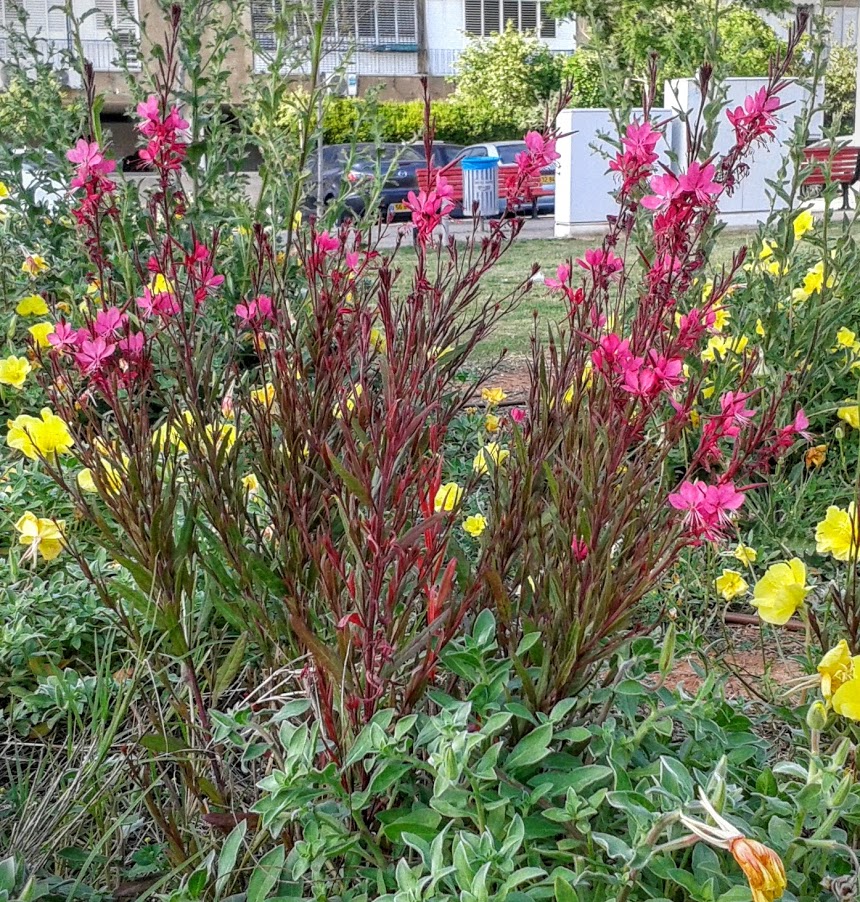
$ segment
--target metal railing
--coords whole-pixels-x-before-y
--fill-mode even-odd
[[[125,54],[131,54],[127,67],[135,71],[140,69],[139,61],[130,49],[117,46],[109,37],[101,40],[81,40],[84,57],[91,62],[96,72],[119,72],[123,70],[120,61]],[[36,41],[41,60],[59,69],[66,69],[71,56],[75,52],[71,38],[59,39],[40,39]],[[9,39],[0,37],[0,62],[9,60],[12,54]]]

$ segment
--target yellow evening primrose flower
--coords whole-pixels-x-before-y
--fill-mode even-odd
[[[725,307],[720,307],[715,312],[715,319],[712,327],[716,333],[721,332],[729,323],[731,319],[731,311]]]
[[[0,181],[0,200],[5,200],[11,195],[7,186],[4,182]]]
[[[20,388],[24,385],[27,375],[31,372],[32,368],[28,360],[23,357],[10,356],[4,359],[0,360],[0,384],[8,385],[16,388]]]
[[[250,401],[261,406],[271,407],[275,399],[275,389],[273,383],[267,383],[263,388],[257,389],[250,392]]]
[[[773,254],[776,247],[776,242],[769,239],[763,239],[762,248],[759,254],[759,260],[763,261],[769,259]]]
[[[845,406],[841,407],[837,410],[837,417],[856,429],[860,429],[860,407],[856,404],[846,401]]]
[[[469,535],[474,538],[479,537],[485,530],[487,523],[486,518],[480,514],[468,516],[463,522],[462,525],[463,530]]]
[[[811,210],[805,209],[796,216],[793,221],[793,229],[795,241],[801,240],[807,233],[813,229],[814,225],[814,218]]]
[[[434,500],[434,510],[438,512],[443,510],[446,511],[451,511],[460,503],[463,493],[463,489],[456,483],[450,482],[441,485],[437,491]]]
[[[766,331],[762,322],[761,318],[757,318],[755,329],[756,334],[760,337],[766,337]]]
[[[33,278],[48,270],[48,265],[44,257],[37,254],[33,254],[27,256],[21,266],[21,271]]]
[[[509,456],[509,450],[500,447],[497,442],[491,442],[479,449],[473,461],[473,469],[479,475],[486,475],[489,471],[488,461],[492,461],[495,467],[499,467],[506,461]]]
[[[755,562],[757,558],[757,551],[753,548],[740,543],[733,552],[733,556],[744,565],[748,566]]]
[[[777,625],[784,625],[794,614],[803,602],[808,592],[806,585],[806,569],[804,563],[796,557],[790,561],[771,565],[761,579],[756,583],[752,605],[756,607],[760,618],[765,622]]]
[[[706,347],[702,352],[701,356],[704,361],[714,362],[717,358],[725,359],[730,352],[739,355],[743,354],[748,345],[748,338],[742,335],[732,339],[719,335],[715,335],[710,338]]]
[[[250,473],[242,478],[241,482],[243,487],[251,497],[259,492],[260,486],[259,480],[255,473]]]
[[[171,281],[166,278],[163,274],[157,273],[151,281],[149,285],[149,289],[152,294],[156,295],[174,292],[174,287]]]
[[[231,423],[222,423],[216,426],[211,424],[206,425],[205,430],[206,436],[215,446],[216,452],[220,451],[225,444],[228,451],[236,442],[237,428]]]
[[[343,419],[344,413],[344,408],[347,413],[352,413],[355,409],[357,401],[362,395],[363,389],[362,384],[357,384],[350,396],[346,398],[345,405],[336,405],[334,412],[336,419]]]
[[[31,316],[29,315],[41,316],[45,315],[49,312],[47,304],[45,300],[41,295],[35,294],[31,294],[22,298],[16,306],[16,313],[21,316]]]
[[[831,700],[832,709],[839,715],[855,721],[860,721],[860,676],[856,676],[843,684],[834,693]],[[860,669],[855,667],[855,673]]]
[[[705,302],[712,296],[714,284],[713,279],[709,279],[702,285],[702,301]],[[676,323],[680,318],[680,314],[676,314]]]
[[[741,595],[745,595],[749,588],[748,584],[741,574],[734,570],[728,569],[724,569],[721,576],[715,580],[715,588],[724,599],[729,601]]]
[[[855,506],[852,501],[846,511],[834,506],[827,507],[825,519],[817,524],[815,533],[816,545],[816,551],[820,554],[830,554],[837,560],[846,562],[849,558],[856,559],[860,526],[855,511]]]
[[[18,450],[30,459],[36,459],[40,455],[47,457],[53,454],[63,454],[68,452],[75,443],[64,421],[58,417],[48,408],[43,408],[40,413],[41,419],[27,415],[21,415],[8,422],[7,444],[13,449]]]
[[[387,341],[383,332],[375,327],[370,329],[370,344],[378,354],[385,354],[387,351]]]
[[[841,327],[836,334],[836,345],[831,349],[831,353],[836,353],[843,350],[855,352],[860,351],[860,342],[857,341],[856,333],[846,327]]]
[[[847,682],[853,679],[856,673],[860,672],[855,666],[858,658],[852,657],[847,641],[843,639],[836,646],[825,653],[817,667],[817,671],[820,676],[822,696],[827,704],[831,704],[833,695]]]
[[[77,474],[77,483],[80,489],[86,493],[97,493],[98,491],[93,475],[93,470],[89,468],[85,468]]]
[[[499,416],[492,414],[487,414],[485,418],[484,425],[485,428],[488,433],[493,434],[497,433],[500,429],[501,419]]]
[[[32,512],[26,511],[15,524],[15,528],[19,533],[19,543],[29,547],[23,558],[35,560],[37,552],[46,561],[53,561],[63,550],[64,522],[45,518],[37,518]]]
[[[489,405],[495,406],[503,402],[507,398],[507,394],[500,388],[484,388],[481,392],[482,399]]]
[[[41,322],[29,327],[28,330],[32,336],[36,345],[43,349],[51,348],[51,344],[47,337],[54,332],[54,324],[47,322]]]
[[[824,273],[824,265],[823,261],[819,261],[813,268],[808,271],[803,280],[802,290],[806,293],[807,297],[815,293],[820,293],[825,284]],[[826,288],[832,288],[835,283],[835,279],[832,274],[827,277],[826,284]]]

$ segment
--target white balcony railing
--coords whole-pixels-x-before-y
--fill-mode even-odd
[[[122,55],[130,51],[125,48],[119,48],[110,38],[101,40],[85,40],[81,41],[84,57],[91,62],[96,72],[122,72],[120,62]],[[69,54],[73,52],[73,42],[69,39],[37,39],[37,46],[42,59],[59,69],[66,69],[69,59]],[[0,37],[0,62],[8,60],[12,57],[8,39]],[[129,60],[128,67],[135,71],[140,69],[139,61],[135,57]],[[74,81],[74,72],[69,77]]]

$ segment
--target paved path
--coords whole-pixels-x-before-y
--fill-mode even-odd
[[[518,239],[554,239],[554,218],[552,214],[544,214],[535,219],[526,218]],[[408,245],[412,240],[412,227],[410,221],[397,221],[384,226],[380,244],[380,248],[390,248],[395,246],[399,236],[403,236],[401,240]],[[471,219],[454,219],[450,221],[449,231],[456,241],[465,241],[475,233],[475,225]],[[434,238],[440,241],[443,237],[443,231],[440,227],[434,233]],[[477,234],[480,238],[482,233],[478,230]],[[490,234],[487,230],[484,234]]]

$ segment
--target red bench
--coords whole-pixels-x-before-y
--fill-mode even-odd
[[[834,152],[828,147],[817,145],[803,149],[806,163],[812,167],[810,172],[803,181],[803,188],[819,186],[829,183],[839,184],[842,188],[843,200],[842,209],[848,209],[849,187],[856,182],[860,176],[860,147],[842,147]]]
[[[437,176],[443,177],[449,184],[453,190],[453,199],[457,205],[463,206],[463,171],[458,161],[436,170]],[[546,187],[542,184],[540,176],[536,175],[529,180],[528,186],[533,199],[532,214],[536,216],[537,208],[537,198],[554,195],[554,190]],[[508,189],[508,181],[516,175],[517,169],[515,164],[499,166],[499,195],[501,199],[507,199]],[[428,190],[428,170],[421,169],[416,172],[419,188],[423,190]],[[464,215],[469,215],[468,211],[463,211]]]

